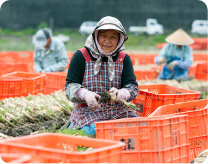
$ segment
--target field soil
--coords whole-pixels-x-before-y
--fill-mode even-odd
[[[39,120],[39,122],[33,123],[30,122],[32,121],[28,119],[27,123],[22,126],[12,127],[5,127],[5,129],[0,129],[0,133],[4,134],[5,135],[14,137],[21,136],[29,135],[35,133],[40,133],[48,131],[53,132],[60,129],[66,122],[70,116],[66,113],[67,114],[63,114],[63,115],[56,118],[52,118],[39,116],[37,119]]]

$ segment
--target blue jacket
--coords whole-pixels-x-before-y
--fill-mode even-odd
[[[163,57],[166,59],[166,63],[163,69],[159,75],[158,78],[161,79],[169,79],[184,80],[188,80],[188,69],[193,61],[193,57],[192,52],[193,51],[191,47],[187,45],[183,46],[179,49],[176,44],[169,44],[169,43],[165,45],[160,52],[160,53],[154,60],[155,63],[158,64],[158,58]],[[167,65],[171,62],[174,61],[177,60],[178,64],[179,65],[175,66],[174,71],[171,71],[167,69]]]

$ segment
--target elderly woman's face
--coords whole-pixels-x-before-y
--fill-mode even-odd
[[[109,53],[116,49],[119,39],[119,32],[118,32],[115,30],[100,30],[98,34],[98,38],[97,39],[99,44],[101,48],[105,53]]]

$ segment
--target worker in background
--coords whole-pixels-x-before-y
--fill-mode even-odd
[[[34,63],[34,69],[37,73],[42,72],[42,73],[47,72],[60,72],[64,71],[68,63],[68,58],[64,43],[61,41],[57,39],[50,36],[50,34],[47,29],[40,29],[35,35],[35,40]]]
[[[184,30],[180,28],[165,39],[168,43],[164,46],[160,52],[160,53],[154,60],[155,63],[159,65],[164,64],[165,64],[162,70],[158,76],[158,79],[174,79],[180,81],[184,81],[189,80],[188,74],[188,70],[192,62],[193,62],[192,49],[189,45],[194,43],[194,41]]]

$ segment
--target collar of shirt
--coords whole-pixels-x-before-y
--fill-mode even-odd
[[[175,49],[181,51],[179,50],[184,50],[186,46],[182,46],[181,48],[178,48],[177,45],[173,44]]]

